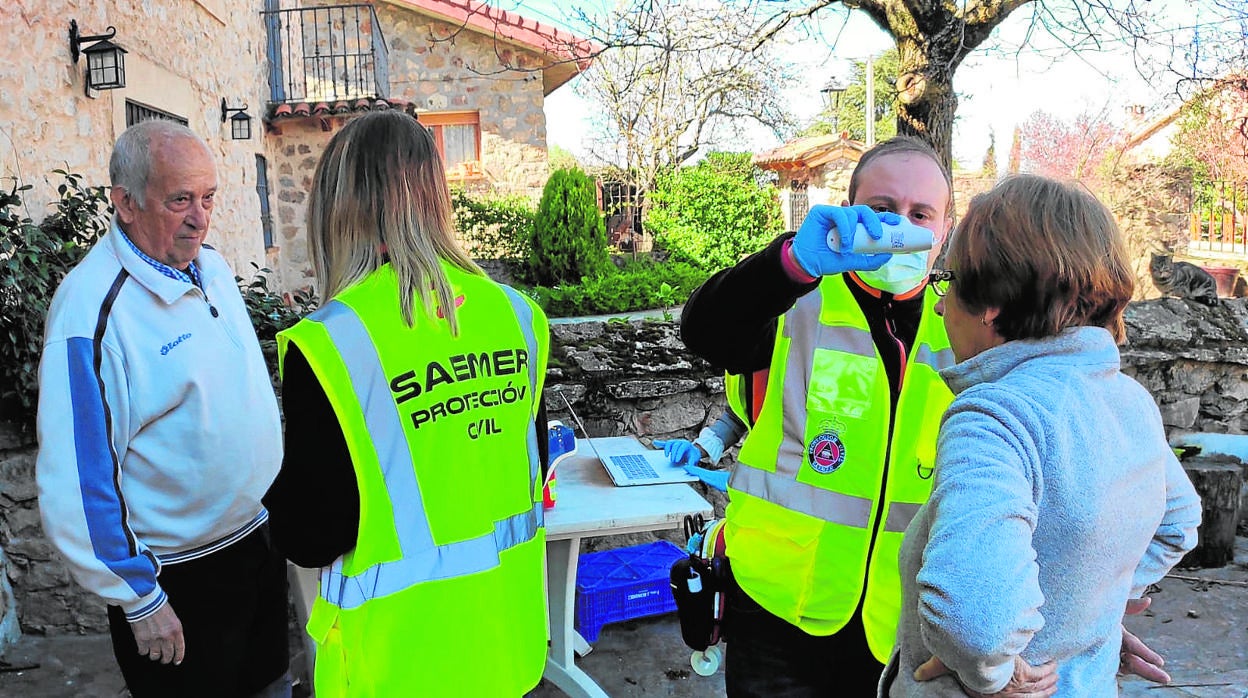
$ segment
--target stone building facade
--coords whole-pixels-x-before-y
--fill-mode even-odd
[[[581,322],[553,324],[551,356],[545,394],[550,418],[572,423],[560,393],[572,403],[590,433],[597,435],[636,434],[647,440],[676,437],[692,438],[703,426],[715,421],[725,408],[722,375],[683,348],[676,322],[636,321],[628,323]],[[1153,393],[1171,436],[1189,432],[1248,433],[1248,301],[1236,298],[1211,309],[1195,303],[1171,299],[1133,303],[1127,310],[1128,341],[1122,352],[1124,369]],[[96,632],[106,627],[101,602],[76,586],[43,534],[38,515],[33,477],[34,445],[0,429],[0,544],[8,558],[8,573],[0,576],[0,631],[19,617],[23,631],[35,633]],[[632,536],[587,540],[586,551],[641,541]],[[722,514],[725,496],[696,484]],[[12,584],[13,596],[6,598],[5,577]],[[731,464],[735,448],[723,463]]]
[[[446,0],[388,0],[374,4],[375,14],[358,29],[366,38],[385,36],[384,81],[365,86],[366,100],[333,98],[338,91],[322,83],[308,88],[303,102],[289,94],[285,103],[270,102],[266,118],[266,142],[275,171],[273,182],[274,244],[267,260],[275,275],[273,286],[289,291],[313,284],[305,237],[306,197],[317,158],[335,132],[358,111],[382,108],[400,108],[416,114],[443,146],[449,181],[470,191],[524,195],[537,200],[549,174],[544,107],[545,97],[589,65],[583,58],[588,46],[578,38],[511,13],[492,11],[461,13],[463,3]],[[302,57],[317,50],[308,44],[320,41],[322,53],[354,41],[353,29],[335,16],[327,21],[321,10],[342,5],[324,0],[307,0],[297,22],[291,14],[281,24],[281,44],[302,47]],[[452,151],[444,148],[456,128],[457,145]],[[301,60],[288,61],[286,70],[300,70]]]
[[[228,0],[150,0],[146,2],[63,0],[21,0],[0,3],[0,50],[7,59],[0,73],[5,92],[0,100],[0,187],[11,188],[16,181],[34,187],[23,195],[30,217],[39,222],[49,211],[61,180],[52,170],[61,169],[83,175],[85,185],[108,183],[107,161],[114,141],[127,126],[127,108],[153,110],[185,120],[207,143],[217,163],[220,185],[209,242],[218,248],[237,270],[264,261],[263,239],[259,233],[260,206],[256,190],[256,156],[263,153],[263,141],[255,134],[249,141],[233,140],[221,118],[221,99],[233,105],[264,103],[264,33],[256,12],[242,12]],[[117,28],[113,42],[125,48],[126,87],[99,91],[85,89],[85,58],[72,60],[68,36],[71,20],[75,20],[82,35],[105,35],[109,26]],[[249,115],[260,116],[253,106]]]
[[[301,200],[317,157],[331,134],[360,110],[400,106],[419,112],[430,127],[476,125],[476,159],[448,169],[448,177],[468,188],[538,196],[548,174],[544,98],[588,66],[586,42],[518,15],[493,9],[468,11],[456,0],[377,0],[354,20],[364,37],[385,37],[376,71],[368,71],[369,84],[351,94],[351,108],[329,110],[335,81],[345,76],[335,67],[306,81],[319,84],[305,93],[283,93],[270,82],[283,56],[297,66],[330,64],[303,61],[319,51],[339,51],[347,29],[341,19],[311,13],[354,4],[321,0],[150,0],[146,1],[20,0],[0,4],[0,47],[8,58],[0,110],[0,186],[33,185],[23,196],[32,219],[42,220],[57,197],[55,168],[81,174],[86,185],[108,184],[107,161],[113,142],[133,119],[153,113],[182,120],[205,139],[217,163],[220,186],[209,240],[244,279],[255,273],[252,265],[274,269],[270,287],[289,291],[307,285],[308,272]],[[85,59],[72,60],[68,38],[71,18],[85,35],[100,35],[115,27],[113,42],[125,49],[125,88],[105,90],[85,89]],[[222,115],[222,100],[230,107],[246,106],[252,125],[250,139],[234,140]],[[288,108],[307,96],[304,112]],[[294,79],[290,66],[277,82]],[[315,109],[322,100],[330,102],[323,113]]]
[[[754,155],[753,163],[762,169],[776,173],[783,220],[787,230],[797,230],[812,206],[819,205],[840,205],[845,199],[851,175],[866,147],[864,143],[850,139],[841,134],[796,139],[769,151]]]
[[[131,122],[154,115],[182,121],[205,139],[217,165],[219,184],[209,241],[244,279],[263,266],[274,270],[268,287],[288,291],[310,286],[311,276],[303,233],[307,192],[314,166],[327,140],[350,117],[366,109],[399,108],[418,113],[432,130],[475,125],[475,139],[458,142],[474,152],[447,174],[467,187],[537,195],[547,176],[544,98],[588,66],[588,45],[580,39],[518,15],[455,0],[377,0],[371,4],[301,0],[8,0],[0,3],[0,47],[7,59],[0,73],[0,187],[29,185],[22,214],[40,222],[58,197],[56,168],[81,175],[86,186],[107,185],[111,145]],[[42,534],[33,476],[34,448],[29,436],[0,426],[0,652],[19,625],[32,632],[97,631],[105,626],[99,602],[82,595]],[[328,99],[345,72],[335,63],[296,86],[294,73],[274,70],[284,56],[302,61],[322,49],[338,54],[346,31],[345,8],[357,8],[351,28],[376,50],[366,75],[371,82],[349,102]],[[114,90],[87,89],[84,58],[73,61],[69,39],[71,19],[85,37],[103,35],[115,28],[111,41],[124,49],[125,86]],[[245,109],[251,120],[250,139],[233,139],[222,105]],[[293,16],[312,16],[312,33],[296,32]],[[321,11],[327,33],[320,33],[312,9]],[[334,7],[345,9],[338,17],[325,14]]]
[[[381,5],[377,12],[390,40],[390,82],[392,93],[414,102],[418,115],[428,117],[441,113],[475,112],[480,130],[480,169],[452,174],[452,178],[467,185],[539,197],[548,175],[543,69],[551,59],[529,48],[499,45],[492,35],[462,31],[458,24],[408,10],[403,4]]]

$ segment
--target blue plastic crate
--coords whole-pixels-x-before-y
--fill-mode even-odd
[[[676,611],[676,607],[670,588],[670,570],[672,563],[688,554],[671,542],[660,540],[650,543],[580,555],[577,572],[574,628],[589,642],[595,642],[604,624]]]

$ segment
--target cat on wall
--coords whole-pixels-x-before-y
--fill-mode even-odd
[[[1149,266],[1151,278],[1163,297],[1171,296],[1198,301],[1211,306],[1216,306],[1218,302],[1216,282],[1210,274],[1199,266],[1186,262],[1175,262],[1170,254],[1153,253]]]

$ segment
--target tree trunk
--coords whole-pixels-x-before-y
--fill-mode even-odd
[[[897,37],[900,60],[897,84],[898,102],[898,134],[916,137],[930,144],[940,156],[947,169],[952,172],[952,138],[954,118],[958,102],[952,83],[953,70],[957,64],[957,59],[951,60],[937,56],[930,56],[924,53],[924,43],[919,37]]]
[[[954,117],[958,101],[952,85],[953,75],[963,59],[991,35],[995,28],[1014,10],[1036,0],[963,0],[961,4],[938,0],[840,0],[844,5],[864,11],[880,27],[893,36],[899,52],[898,93],[898,133],[916,137],[932,145],[947,167],[952,172],[952,134]]]

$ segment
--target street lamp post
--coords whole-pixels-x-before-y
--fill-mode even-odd
[[[874,56],[868,55],[865,59],[865,141],[868,148],[875,144],[875,131],[874,122],[875,118],[874,91]],[[841,75],[834,75],[820,90],[823,97],[825,108],[832,110],[832,115],[834,132],[839,135],[839,104],[841,95],[848,87],[848,81]]]
[[[873,67],[874,57],[869,54],[866,58],[865,70],[866,86],[865,123],[866,135],[866,147],[869,148],[873,146],[875,141],[874,128],[875,115],[874,96],[874,74]]]
[[[820,90],[824,102],[825,108],[830,110],[832,115],[833,128],[834,134],[839,135],[839,105],[841,94],[844,93],[848,86],[846,82],[839,76],[833,76]]]

